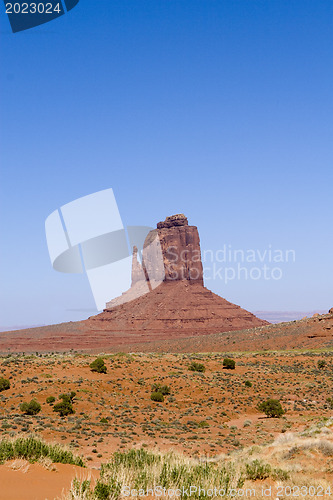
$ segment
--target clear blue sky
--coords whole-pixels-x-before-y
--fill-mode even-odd
[[[53,210],[79,197],[110,187],[114,189],[124,224],[154,225],[168,215],[183,212],[199,230],[203,249],[219,250],[224,244],[243,249],[295,249],[297,262],[283,265],[282,280],[235,280],[226,284],[220,278],[207,282],[207,286],[228,299],[250,310],[302,310],[327,309],[333,306],[333,234],[332,229],[333,135],[333,3],[328,0],[99,0],[81,0],[77,7],[61,18],[26,32],[12,34],[3,4],[0,10],[1,100],[0,251],[0,326],[40,324],[80,319],[93,313],[94,302],[85,276],[56,273],[51,267],[45,240],[44,221]],[[91,313],[74,309],[92,309]]]

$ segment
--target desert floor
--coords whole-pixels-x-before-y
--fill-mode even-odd
[[[107,368],[107,374],[93,373],[89,366],[96,356],[75,353],[22,355],[7,355],[0,358],[0,375],[10,380],[11,388],[0,393],[0,422],[2,439],[33,433],[50,442],[62,443],[84,458],[87,469],[61,464],[29,464],[23,461],[8,462],[0,466],[0,500],[53,499],[69,488],[72,477],[84,478],[88,473],[95,477],[102,463],[108,462],[114,452],[140,448],[156,450],[175,450],[191,457],[208,458],[240,452],[254,446],[268,448],[288,435],[290,440],[324,432],[326,441],[331,439],[331,418],[333,411],[326,399],[332,397],[333,351],[289,351],[227,354],[237,362],[234,370],[224,369],[222,365],[224,355],[220,353],[202,354],[102,354]],[[333,453],[320,451],[318,447],[311,452],[290,454],[288,465],[296,460],[306,474],[317,479],[333,480]],[[54,396],[58,401],[59,395],[75,390],[74,415],[60,417],[46,401],[47,396]],[[269,398],[279,399],[287,413],[280,418],[268,418],[256,409],[257,404]],[[162,403],[153,402],[150,398],[153,383],[169,385],[171,392]],[[42,406],[41,412],[35,416],[22,415],[19,404],[35,398]],[[205,373],[189,371],[189,365],[193,360],[205,365]],[[318,368],[318,361],[325,361],[324,368]],[[249,388],[246,381],[252,382]]]

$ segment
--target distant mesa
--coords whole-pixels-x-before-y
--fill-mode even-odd
[[[88,319],[91,327],[98,330],[133,332],[176,332],[210,333],[237,330],[267,325],[267,321],[258,318],[251,313],[215,294],[204,287],[199,234],[196,226],[190,226],[184,213],[168,217],[157,224],[157,228],[148,234],[144,243],[140,263],[138,248],[133,247],[132,272],[132,282],[129,290],[106,304],[106,309],[101,313]]]

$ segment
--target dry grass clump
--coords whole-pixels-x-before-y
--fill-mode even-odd
[[[257,459],[249,459],[249,455],[245,457],[239,453],[232,457],[223,457],[207,460],[201,460],[190,458],[180,454],[172,452],[163,453],[140,449],[122,453],[116,451],[110,463],[102,466],[100,476],[93,490],[90,481],[73,480],[71,492],[64,498],[74,500],[97,500],[118,499],[130,496],[146,496],[150,490],[150,497],[157,496],[157,491],[168,490],[171,497],[177,489],[178,491],[177,497],[198,499],[210,496],[239,498],[244,496],[244,489],[247,482],[252,489],[251,496],[255,495],[253,485],[256,481],[269,478],[276,480],[285,480],[289,478],[288,472]],[[212,494],[207,493],[216,491]]]

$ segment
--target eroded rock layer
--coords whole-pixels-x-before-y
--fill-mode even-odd
[[[91,327],[98,330],[143,332],[152,331],[158,332],[163,331],[175,332],[177,330],[192,333],[206,332],[211,333],[236,330],[266,325],[269,323],[258,318],[251,313],[217,295],[198,283],[192,283],[187,280],[180,280],[174,282],[168,281],[164,282],[148,293],[128,302],[122,303],[111,309],[105,310],[100,314],[89,319]],[[135,293],[135,287],[126,293]]]

